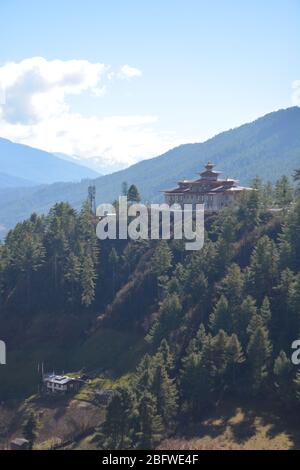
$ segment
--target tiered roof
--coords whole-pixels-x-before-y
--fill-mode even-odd
[[[205,167],[204,171],[199,172],[200,178],[193,180],[182,180],[178,181],[178,187],[162,191],[167,194],[184,194],[188,193],[193,194],[195,193],[200,194],[208,194],[225,193],[235,191],[241,191],[249,189],[252,189],[240,186],[238,181],[233,179],[218,179],[221,172],[213,170],[215,166],[212,162],[208,162]],[[197,186],[197,190],[193,190],[193,186]]]

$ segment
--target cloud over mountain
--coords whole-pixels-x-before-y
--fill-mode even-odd
[[[98,99],[106,93],[113,93],[116,82],[121,79],[134,80],[142,75],[142,71],[127,64],[115,71],[107,64],[90,62],[86,60],[48,60],[42,57],[32,57],[17,63],[11,62],[0,67],[0,83],[5,96],[0,103],[0,136],[52,152],[59,152],[78,155],[83,158],[100,154],[104,161],[117,163],[122,167],[135,162],[141,158],[154,155],[167,149],[175,143],[173,134],[159,132],[154,128],[158,118],[152,115],[138,115],[104,116],[100,114],[87,115],[70,105],[69,98],[73,95],[88,95]]]

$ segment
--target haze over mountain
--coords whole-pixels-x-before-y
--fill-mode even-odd
[[[69,155],[62,153],[55,153],[58,157],[63,159],[80,165],[84,165],[85,167],[90,169],[96,172],[101,175],[111,174],[112,173],[123,169],[129,165],[124,165],[121,167],[119,164],[112,162],[109,165],[105,159],[100,156],[90,156],[84,159],[76,155]]]
[[[0,188],[15,186],[29,186],[43,184],[50,184],[59,181],[69,182],[72,181],[79,181],[84,178],[94,178],[100,175],[96,171],[89,169],[78,163],[66,161],[50,153],[21,144],[14,143],[6,139],[0,138]]]
[[[10,175],[6,173],[2,172],[0,172],[0,188],[4,188],[23,187],[29,187],[34,186],[37,184],[35,182],[19,177]]]
[[[98,178],[93,181],[97,191],[97,203],[113,201],[120,194],[122,182],[133,183],[139,187],[143,200],[152,202],[162,200],[160,190],[169,187],[173,187],[180,178],[194,178],[208,160],[212,160],[224,175],[239,179],[242,184],[248,184],[257,174],[265,181],[275,182],[278,178],[284,174],[291,176],[295,168],[300,167],[300,107],[293,107],[268,114],[252,122],[231,130],[226,131],[203,143],[186,144],[171,150],[161,156],[140,162],[124,170]],[[78,209],[86,197],[90,181],[83,181],[79,183],[58,183],[37,188],[26,188],[15,190],[0,191],[0,223],[6,230],[11,227],[17,222],[29,216],[33,212],[46,213],[56,201],[67,201]]]

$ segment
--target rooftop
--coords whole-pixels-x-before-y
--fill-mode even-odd
[[[51,374],[45,374],[43,380],[48,382],[61,384],[64,385],[70,382],[75,380],[75,379],[68,376],[58,375],[57,375],[53,373]]]

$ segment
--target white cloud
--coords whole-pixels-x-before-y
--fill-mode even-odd
[[[292,90],[293,88],[292,97],[292,104],[295,106],[300,106],[300,80],[296,80],[292,82]]]
[[[176,144],[173,134],[156,131],[157,116],[137,115],[101,117],[97,116],[84,116],[70,108],[66,100],[67,96],[88,93],[96,99],[105,93],[110,76],[113,72],[108,65],[81,60],[71,60],[67,61],[57,60],[49,61],[42,57],[35,57],[16,63],[12,62],[0,67],[0,85],[5,89],[5,99],[0,107],[0,135],[16,142],[23,143],[52,152],[59,152],[78,155],[83,158],[94,156],[102,156],[106,164],[121,167],[160,153]],[[116,78],[134,78],[141,75],[141,70],[125,65],[115,74]]]
[[[128,78],[128,79],[136,77],[140,77],[142,74],[141,70],[137,69],[126,64],[120,68],[120,77],[124,78]]]
[[[42,57],[33,57],[35,58],[26,59],[18,63],[9,63],[0,68],[0,82],[5,92],[5,103],[2,107],[2,118],[10,123],[18,123],[29,124],[36,123],[52,116],[59,115],[69,110],[65,100],[66,95],[79,94],[85,91],[89,90],[97,94],[102,88],[101,79],[109,67],[100,63],[93,64],[85,60],[74,60],[64,61],[58,60],[48,61]]]

